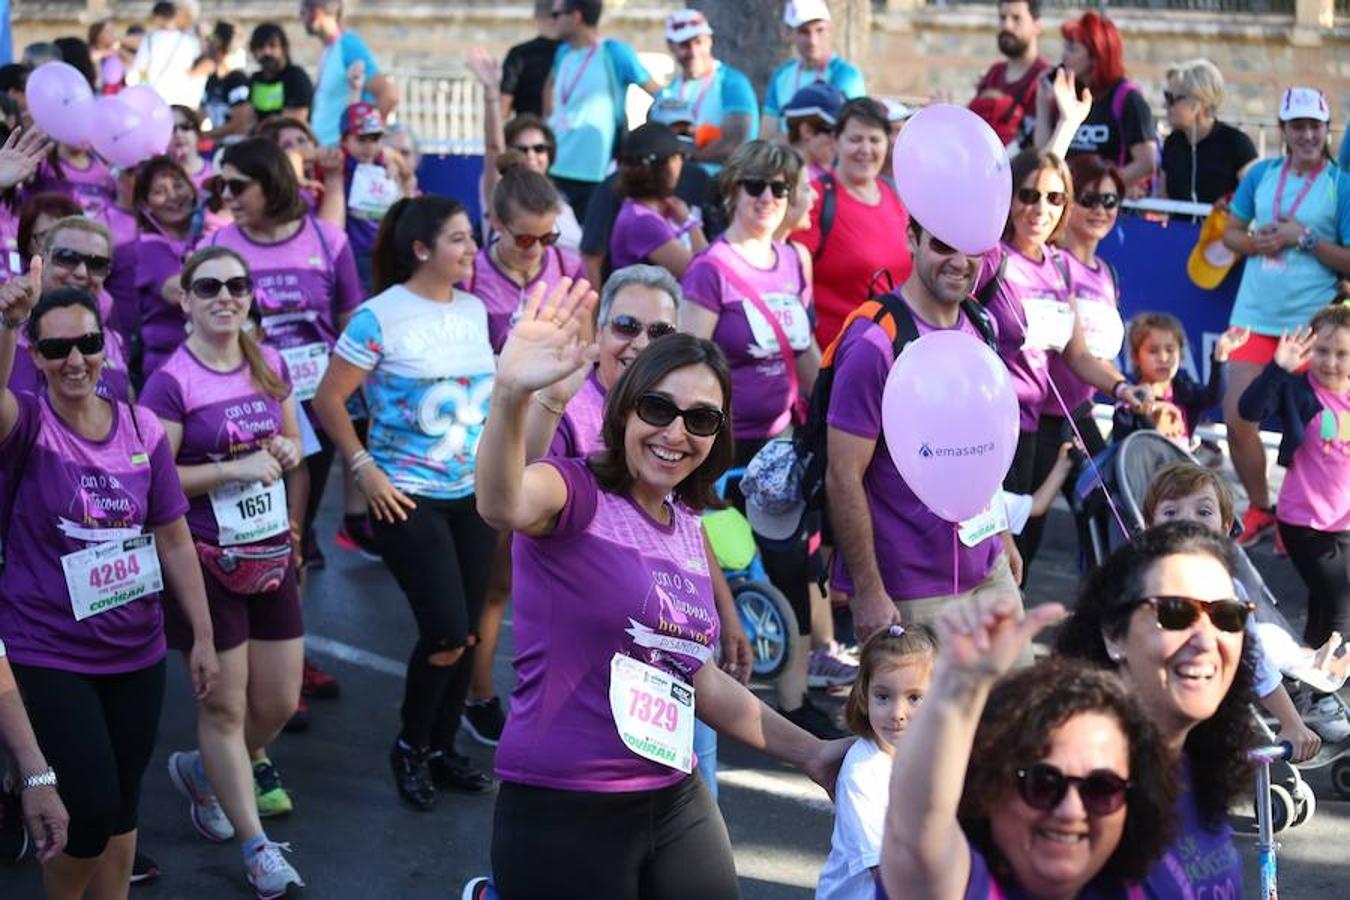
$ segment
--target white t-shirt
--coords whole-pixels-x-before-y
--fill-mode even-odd
[[[836,785],[835,818],[830,852],[819,878],[816,894],[817,900],[875,900],[877,884],[872,870],[879,865],[884,822],[888,802],[892,757],[883,751],[871,739],[859,738],[850,748],[843,762]]]
[[[173,29],[157,29],[149,32],[143,38],[133,65],[134,80],[151,87],[170,105],[182,105],[195,109],[200,105],[206,77],[191,78],[190,73],[195,62],[201,55],[201,45],[195,33]]]

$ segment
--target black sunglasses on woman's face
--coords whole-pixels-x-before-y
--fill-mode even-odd
[[[714,407],[700,406],[682,409],[668,398],[659,394],[645,394],[638,399],[634,409],[639,419],[650,425],[661,428],[667,427],[678,417],[683,419],[685,429],[689,434],[701,437],[709,437],[718,433],[724,425],[725,415],[723,411]]]
[[[45,338],[37,340],[34,345],[41,356],[45,359],[52,361],[65,360],[73,349],[77,349],[83,356],[92,356],[101,353],[104,348],[104,334],[100,332],[91,332],[72,338]]]

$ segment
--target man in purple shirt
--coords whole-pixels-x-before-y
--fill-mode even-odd
[[[953,562],[952,526],[927,508],[900,475],[882,441],[881,397],[895,353],[892,337],[870,318],[858,317],[845,328],[833,353],[834,385],[828,408],[828,463],[825,494],[838,552],[834,559],[831,586],[849,596],[858,640],[893,622],[928,622],[948,601],[992,593],[1016,596],[1019,561],[1006,530],[967,544],[960,542]],[[967,256],[939,241],[911,218],[907,236],[914,266],[898,295],[910,310],[919,336],[936,330],[958,329],[984,339],[961,305],[969,294],[979,266],[979,256]],[[959,591],[952,591],[954,566]]]

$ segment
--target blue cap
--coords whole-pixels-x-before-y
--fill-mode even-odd
[[[816,81],[796,91],[783,110],[784,118],[789,119],[815,116],[832,125],[836,123],[840,112],[846,101],[845,96],[838,90],[824,81]]]

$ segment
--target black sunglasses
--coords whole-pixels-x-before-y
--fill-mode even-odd
[[[1192,626],[1203,612],[1218,630],[1232,633],[1242,632],[1249,616],[1254,609],[1254,604],[1233,599],[1203,600],[1181,596],[1142,597],[1141,602],[1154,608],[1158,626],[1165,630],[1184,630]]]
[[[103,351],[105,343],[104,334],[100,332],[92,332],[73,338],[44,338],[36,341],[35,346],[38,352],[43,358],[53,361],[63,360],[68,357],[72,349],[77,349],[83,355],[88,356],[97,355]]]
[[[1115,209],[1119,204],[1121,199],[1119,194],[1109,192],[1105,193],[1087,192],[1077,197],[1075,201],[1077,205],[1087,209],[1095,209],[1099,206],[1106,210]]]
[[[1036,188],[1018,188],[1016,197],[1024,205],[1032,205],[1038,203],[1043,196],[1050,205],[1056,207],[1063,206],[1067,199],[1065,192],[1057,191],[1042,192]]]
[[[781,180],[771,180],[751,178],[739,179],[739,184],[750,197],[759,198],[767,187],[770,191],[774,199],[782,199],[786,197],[790,189],[788,182]]]
[[[946,256],[955,255],[961,251],[940,240],[930,233],[928,235],[928,246],[930,251],[939,255]]]
[[[511,147],[521,153],[533,153],[543,155],[551,154],[552,150],[550,145],[546,143],[539,143],[535,144],[516,144]]]
[[[205,300],[213,299],[220,295],[221,288],[225,288],[233,298],[239,299],[248,296],[252,293],[254,285],[252,279],[248,276],[236,276],[225,280],[209,277],[203,277],[192,281],[190,287],[191,291],[197,298]]]
[[[612,317],[607,324],[615,334],[627,340],[632,340],[636,338],[645,330],[649,339],[653,341],[675,333],[677,329],[674,325],[666,322],[656,322],[646,323],[630,315],[623,314]]]
[[[1070,787],[1076,788],[1085,810],[1093,816],[1106,816],[1119,810],[1125,803],[1130,783],[1112,771],[1103,769],[1093,770],[1083,777],[1066,775],[1058,768],[1048,763],[1040,762],[1016,771],[1019,793],[1026,804],[1036,810],[1047,811],[1055,809],[1062,801]]]
[[[81,253],[70,248],[62,247],[55,247],[51,252],[51,261],[56,265],[68,270],[75,270],[83,263],[89,275],[96,277],[106,276],[110,270],[111,264],[111,258],[107,256]]]
[[[544,247],[550,247],[557,243],[561,236],[559,231],[554,231],[543,235],[523,234],[517,234],[504,228],[513,240],[515,247],[521,250],[528,250],[537,243]]]
[[[667,427],[678,417],[682,419],[685,429],[689,434],[702,437],[713,436],[721,430],[725,421],[725,415],[722,410],[712,407],[703,406],[681,409],[669,399],[659,394],[645,394],[638,398],[634,410],[639,418],[647,424],[661,428]]]
[[[1175,94],[1169,91],[1164,91],[1163,94],[1165,102],[1165,105],[1169,107],[1184,100],[1189,99],[1189,95],[1181,94]]]
[[[213,190],[223,196],[227,194],[238,197],[254,183],[253,179],[237,178],[228,178],[219,175],[214,181]]]

